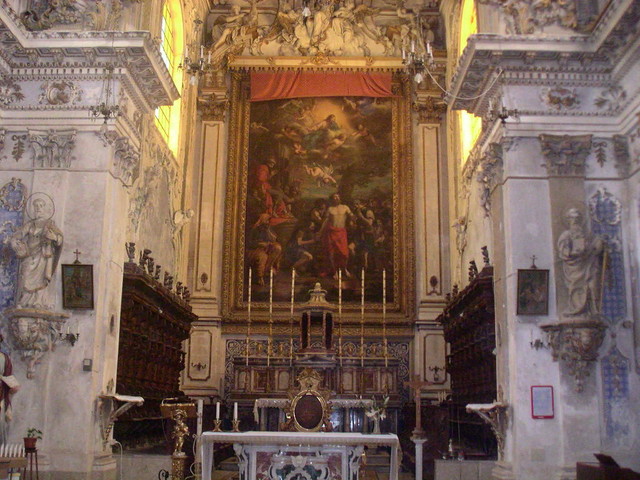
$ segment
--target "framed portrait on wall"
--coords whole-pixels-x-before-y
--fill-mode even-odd
[[[292,292],[296,303],[306,302],[315,284],[320,283],[329,302],[337,303],[340,276],[342,305],[345,318],[358,315],[364,286],[366,311],[379,317],[385,294],[388,319],[409,319],[413,308],[415,263],[413,259],[413,183],[410,150],[408,92],[399,81],[395,90],[402,94],[381,98],[358,96],[288,98],[263,101],[250,101],[247,77],[237,74],[232,90],[231,114],[226,204],[222,307],[223,319],[242,322],[246,314],[251,289],[252,312],[256,320],[272,300],[274,315],[288,320]],[[295,268],[295,285],[291,282]]]
[[[62,280],[63,308],[68,309],[94,309],[93,277],[93,265],[77,264],[62,264]]]
[[[549,276],[549,270],[541,269],[519,269],[517,277],[517,315],[548,315]]]

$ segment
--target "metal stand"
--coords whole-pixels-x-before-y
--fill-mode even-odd
[[[39,480],[38,457],[37,452],[37,448],[26,448],[26,456],[28,463],[28,471],[25,475],[25,479],[32,480],[34,479]],[[34,461],[35,463],[35,477],[34,474]]]

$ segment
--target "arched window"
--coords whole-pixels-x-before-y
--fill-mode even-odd
[[[471,151],[479,137],[482,130],[482,119],[466,111],[459,111],[459,118],[461,146],[461,157],[463,165],[466,161]],[[464,0],[462,6],[458,56],[460,56],[466,47],[469,36],[478,32],[477,12],[476,7],[475,0]]]
[[[182,12],[179,0],[165,0],[162,11],[161,34],[161,55],[179,91],[182,87],[182,71],[179,67],[181,59],[183,55],[184,39]],[[180,120],[180,110],[181,102],[179,98],[171,106],[162,106],[156,109],[155,116],[155,123],[172,152],[176,153],[178,147]]]

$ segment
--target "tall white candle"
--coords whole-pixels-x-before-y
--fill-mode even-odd
[[[273,268],[271,268],[270,271],[269,293],[269,309],[270,321],[271,319],[273,301]]]
[[[292,318],[294,314],[294,305],[295,285],[295,277],[296,275],[295,268],[292,269],[291,284],[291,299],[290,314]]]
[[[339,303],[338,307],[339,307],[338,311],[339,315],[339,319],[341,319],[342,305],[342,269],[339,269],[338,273],[339,289]]]
[[[202,430],[203,408],[203,399],[198,399],[197,402],[197,434],[198,436],[202,434]]]
[[[250,266],[249,270],[248,281],[248,319],[250,322],[251,308],[252,286],[252,270]]]
[[[365,289],[365,271],[363,267],[361,275],[361,316],[364,317],[364,309]]]
[[[216,420],[220,420],[220,402],[216,402]]]
[[[234,420],[238,420],[238,403],[236,402],[234,402],[234,409],[233,418]]]
[[[385,317],[386,311],[386,271],[387,270],[383,269],[383,318]]]

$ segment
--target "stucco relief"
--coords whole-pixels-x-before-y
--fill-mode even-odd
[[[541,90],[541,101],[550,108],[556,111],[570,110],[574,110],[579,107],[581,102],[579,97],[575,88],[557,87],[550,88],[548,87]]]
[[[421,38],[436,44],[439,40],[439,17],[434,15],[418,17],[414,12],[406,8],[403,0],[397,3],[395,12],[385,12],[392,21],[384,24],[380,23],[382,9],[348,0],[340,4],[329,1],[315,2],[315,8],[295,9],[290,1],[280,2],[276,14],[258,11],[257,0],[251,0],[249,11],[243,11],[239,5],[232,5],[229,13],[217,17],[213,23],[211,55],[213,64],[221,64],[225,57],[239,55],[248,50],[251,55],[306,56],[346,56],[401,55],[402,51],[408,52],[413,49],[418,55],[426,53]],[[261,19],[271,17],[270,23]]]
[[[618,86],[613,86],[601,92],[594,102],[595,106],[600,110],[609,113],[615,113],[620,111],[625,105],[627,95],[624,89]]]
[[[29,143],[34,153],[34,166],[44,168],[69,168],[74,157],[72,157],[71,153],[75,146],[76,130],[29,130]]]
[[[27,29],[36,31],[49,29],[56,25],[70,25],[82,22],[88,2],[81,0],[59,0],[55,1],[41,0],[31,0],[28,9],[21,14],[21,20]]]
[[[41,93],[38,100],[40,104],[51,105],[73,105],[81,100],[81,90],[73,82],[65,80],[53,80],[44,82],[41,86]]]
[[[25,98],[22,92],[22,87],[18,84],[11,78],[5,77],[0,80],[0,106],[6,107],[13,103],[17,102]]]
[[[591,151],[592,145],[592,135],[565,136],[542,134],[539,137],[542,153],[546,161],[545,166],[549,174],[554,175],[585,175],[586,160]]]
[[[114,143],[114,174],[118,179],[119,177],[126,186],[131,186],[138,176],[140,155],[136,149],[130,144],[128,139],[124,137],[118,137]]]
[[[480,204],[485,212],[485,216],[489,216],[491,209],[491,193],[498,183],[502,182],[503,164],[503,148],[501,144],[492,142],[480,161],[477,172],[477,179],[480,184]]]
[[[631,168],[631,158],[629,144],[629,139],[623,135],[613,135],[613,147],[615,166],[620,176],[625,177],[629,175]]]
[[[547,26],[556,25],[575,30],[578,26],[575,0],[479,0],[479,3],[491,5],[500,7],[506,22],[507,34],[530,34],[541,31]]]

